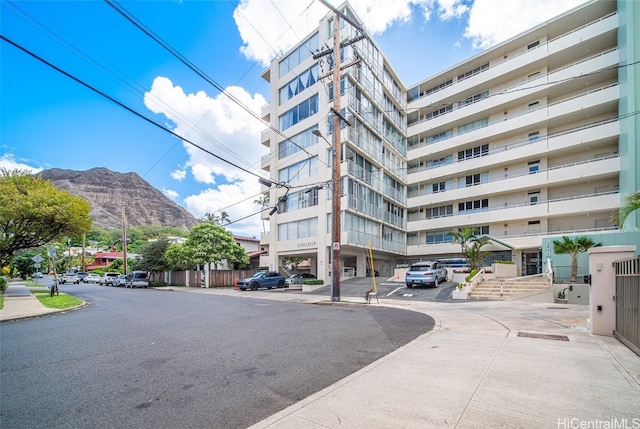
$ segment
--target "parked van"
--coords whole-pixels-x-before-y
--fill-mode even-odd
[[[127,276],[125,284],[127,288],[142,287],[147,288],[149,284],[147,274],[147,272],[141,271],[131,271]]]

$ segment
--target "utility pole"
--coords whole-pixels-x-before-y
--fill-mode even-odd
[[[366,38],[364,31],[361,27],[325,0],[319,0],[334,13],[333,38],[333,109],[333,149],[332,178],[333,190],[332,213],[332,278],[331,301],[340,301],[340,277],[342,272],[340,251],[341,241],[341,185],[340,181],[341,175],[341,119],[350,125],[348,121],[341,114],[341,105],[340,74],[342,70],[340,52],[341,48]],[[360,32],[358,36],[341,44],[340,29],[340,18],[342,18]],[[315,54],[312,58],[317,59],[332,52],[328,50]],[[358,59],[345,65],[344,68],[350,67],[360,61]]]
[[[340,275],[342,270],[341,265],[340,245],[341,233],[341,188],[340,184],[341,170],[341,135],[340,118],[339,113],[341,109],[340,72],[340,25],[339,16],[336,12],[334,15],[333,56],[334,60],[333,69],[333,108],[334,112],[333,121],[333,146],[334,150],[332,178],[333,187],[332,220],[332,288],[331,301],[340,301]]]
[[[82,267],[82,271],[85,272],[86,270],[86,261],[85,254],[86,248],[85,244],[86,238],[86,233],[83,233],[82,252],[82,261],[81,263]]]
[[[127,247],[126,227],[125,206],[123,203],[122,208],[122,230],[123,252],[123,269],[125,276],[127,273],[127,252],[126,245]]]

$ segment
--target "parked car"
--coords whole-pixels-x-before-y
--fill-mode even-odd
[[[86,281],[85,280],[88,275],[88,273],[86,272],[78,272],[77,274],[79,278],[80,281],[86,283]]]
[[[432,285],[437,288],[440,283],[447,281],[447,272],[446,268],[436,261],[424,261],[413,264],[407,272],[405,278],[406,288],[412,288],[413,286]]]
[[[147,272],[141,271],[134,271],[129,273],[126,277],[126,281],[125,285],[127,288],[142,287],[147,288],[149,285],[148,279]]]
[[[43,278],[43,274],[40,272],[35,272],[33,275],[34,280],[36,278]]]
[[[281,288],[285,288],[285,277],[278,272],[268,271],[260,271],[251,277],[239,280],[238,279],[237,285],[240,290],[245,290],[247,289],[256,290],[260,288],[265,288],[270,289],[274,287]]]
[[[107,272],[105,273],[104,273],[100,280],[99,284],[102,285],[109,285],[113,286],[115,280],[119,274],[120,273],[111,272]]]
[[[64,284],[68,283],[79,284],[80,280],[76,273],[72,272],[67,272],[63,273],[60,279],[60,283]]]
[[[127,275],[121,274],[115,278],[114,283],[113,285],[117,287],[124,286],[126,287],[126,283]]]
[[[91,273],[93,274],[88,274],[88,276],[84,279],[85,283],[93,283],[97,284],[100,283],[101,277],[97,274],[95,274]]]
[[[309,273],[297,273],[299,274],[294,274],[287,278],[285,282],[287,286],[289,286],[293,284],[303,284],[305,279],[314,279],[318,278],[314,275]]]

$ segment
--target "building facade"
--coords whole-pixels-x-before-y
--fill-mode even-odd
[[[340,132],[341,257],[343,276],[366,276],[370,258],[382,277],[390,277],[396,267],[419,260],[460,255],[460,245],[452,241],[451,233],[467,227],[491,241],[482,249],[491,252],[491,259],[513,259],[522,275],[542,272],[545,255],[542,242],[551,237],[580,234],[615,234],[620,231],[612,216],[624,197],[640,190],[640,170],[638,166],[638,73],[638,34],[632,23],[638,21],[639,7],[634,2],[597,0],[583,5],[412,86],[405,86],[370,37],[348,45],[358,33],[341,20],[340,35],[348,46],[342,47],[340,94],[342,125]],[[331,56],[318,56],[322,46],[332,46],[334,15],[330,14],[320,21],[318,29],[281,58],[275,59],[262,76],[270,82],[270,103],[263,108],[262,117],[272,125],[262,134],[262,144],[270,148],[261,165],[276,185],[262,189],[275,209],[262,214],[269,227],[259,242],[269,253],[261,257],[261,265],[278,270],[286,257],[303,257],[311,259],[311,272],[328,281],[331,277],[332,149],[333,85]],[[625,229],[634,231],[639,224],[637,213],[625,223]],[[357,21],[347,2],[340,9],[348,18]]]

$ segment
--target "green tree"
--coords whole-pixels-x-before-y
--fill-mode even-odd
[[[17,251],[25,249],[35,248],[67,236],[79,236],[91,229],[90,203],[65,191],[57,189],[51,182],[40,177],[32,175],[28,171],[0,169],[0,266],[8,265]]]
[[[452,232],[451,235],[454,243],[460,243],[462,252],[463,255],[467,255],[467,251],[471,241],[476,238],[475,237],[474,229],[466,227],[467,228],[462,228],[455,232]]]
[[[140,260],[135,262],[136,269],[152,272],[161,272],[170,270],[170,265],[167,259],[166,253],[170,244],[168,240],[164,238],[162,238],[156,241],[148,242],[140,248]]]
[[[568,254],[571,258],[571,267],[570,282],[577,282],[578,260],[578,255],[593,247],[598,247],[602,245],[602,243],[597,243],[591,238],[582,236],[572,239],[567,236],[563,236],[561,240],[553,240],[554,252],[557,254]]]
[[[249,258],[244,249],[236,243],[233,234],[221,226],[213,223],[205,222],[194,227],[190,232],[186,240],[182,245],[182,260],[187,260],[192,264],[204,265],[206,263],[212,263],[216,265],[225,260],[231,266],[245,266],[249,264]]]
[[[192,262],[185,246],[184,243],[171,243],[168,247],[165,253],[166,258],[171,270],[181,271],[190,269],[195,268],[195,263]]]
[[[617,212],[615,217],[618,224],[621,229],[627,217],[633,212],[640,209],[640,192],[635,192],[637,193],[627,196],[624,201],[623,204]]]

